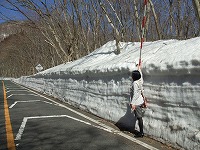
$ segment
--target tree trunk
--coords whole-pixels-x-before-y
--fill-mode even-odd
[[[197,18],[198,16],[199,25],[198,36],[200,32],[200,0],[193,0],[193,4],[196,12]]]
[[[161,38],[161,33],[159,25],[157,16],[155,11],[154,6],[151,0],[149,0],[150,5],[152,10],[155,22],[156,28],[156,30],[158,35],[159,41]]]
[[[113,29],[116,35],[116,39],[115,37],[116,41],[116,45],[117,49],[116,54],[119,54],[121,50],[120,49],[120,45],[119,47],[120,42],[119,44],[120,34],[118,30],[114,25],[112,21],[108,15],[108,14],[102,2],[100,0],[99,2],[100,6],[102,9],[109,23]]]
[[[136,21],[136,26],[139,39],[141,39],[141,31],[140,33],[141,30],[139,22],[139,17],[137,8],[136,3],[136,2],[137,1],[133,0],[134,10],[134,14]]]

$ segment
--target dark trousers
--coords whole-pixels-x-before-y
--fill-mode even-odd
[[[143,121],[142,117],[138,118],[137,117],[138,123],[138,125],[140,129],[140,133],[143,134]]]
[[[138,121],[138,125],[140,129],[140,133],[143,134],[143,119],[142,118],[144,114],[144,110],[140,107],[142,106],[136,106],[136,109],[134,110],[135,116],[136,117]]]

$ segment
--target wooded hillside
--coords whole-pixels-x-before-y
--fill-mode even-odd
[[[144,5],[144,0],[138,0],[59,0],[17,0],[14,2],[9,0],[5,0],[0,6],[12,9],[23,14],[25,19],[23,21],[15,20],[8,17],[0,11],[0,17],[7,22],[0,24],[0,76],[13,77],[18,77],[24,75],[30,75],[36,72],[35,66],[41,64],[46,69],[65,62],[72,61],[84,56],[111,40],[130,42],[140,41],[141,37],[141,26],[143,17]],[[147,11],[145,27],[145,41],[152,41],[164,39],[186,39],[196,37],[200,34],[199,12],[200,0],[187,1],[189,0],[148,0],[147,7]]]

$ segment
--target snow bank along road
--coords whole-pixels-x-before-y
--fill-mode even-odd
[[[0,88],[0,124],[1,122],[0,131],[1,131],[0,138],[0,149],[18,149],[22,150],[33,149],[82,149],[80,150],[87,149],[124,149],[122,150],[139,149],[141,150],[150,149],[154,150],[159,149],[167,149],[168,147],[147,138],[146,137],[140,140],[133,138],[132,134],[121,132],[115,128],[107,125],[99,118],[90,114],[84,113],[79,110],[74,110],[72,107],[61,104],[54,100],[46,97],[28,89],[15,84],[9,81],[2,81]]]
[[[145,95],[149,100],[149,104],[144,117],[144,132],[148,135],[164,142],[170,142],[175,146],[188,150],[200,150],[200,103],[199,99],[200,95],[200,37],[186,40],[162,40],[144,43],[142,53],[142,71],[144,79],[144,91]],[[113,121],[120,127],[127,129],[131,129],[135,124],[135,119],[130,109],[129,102],[130,97],[129,93],[131,82],[130,77],[130,73],[134,70],[139,58],[140,42],[120,42],[121,54],[115,55],[116,45],[116,41],[110,41],[86,56],[72,62],[67,62],[45,70],[36,74],[28,76],[24,76],[13,80],[22,85],[33,89],[59,99],[74,106],[92,113],[107,120]]]

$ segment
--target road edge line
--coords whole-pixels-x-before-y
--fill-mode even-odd
[[[14,139],[14,137],[11,123],[10,118],[10,116],[8,106],[6,95],[6,92],[4,82],[2,81],[3,86],[4,100],[4,110],[5,122],[6,134],[7,142],[7,146],[8,150],[16,150]]]

